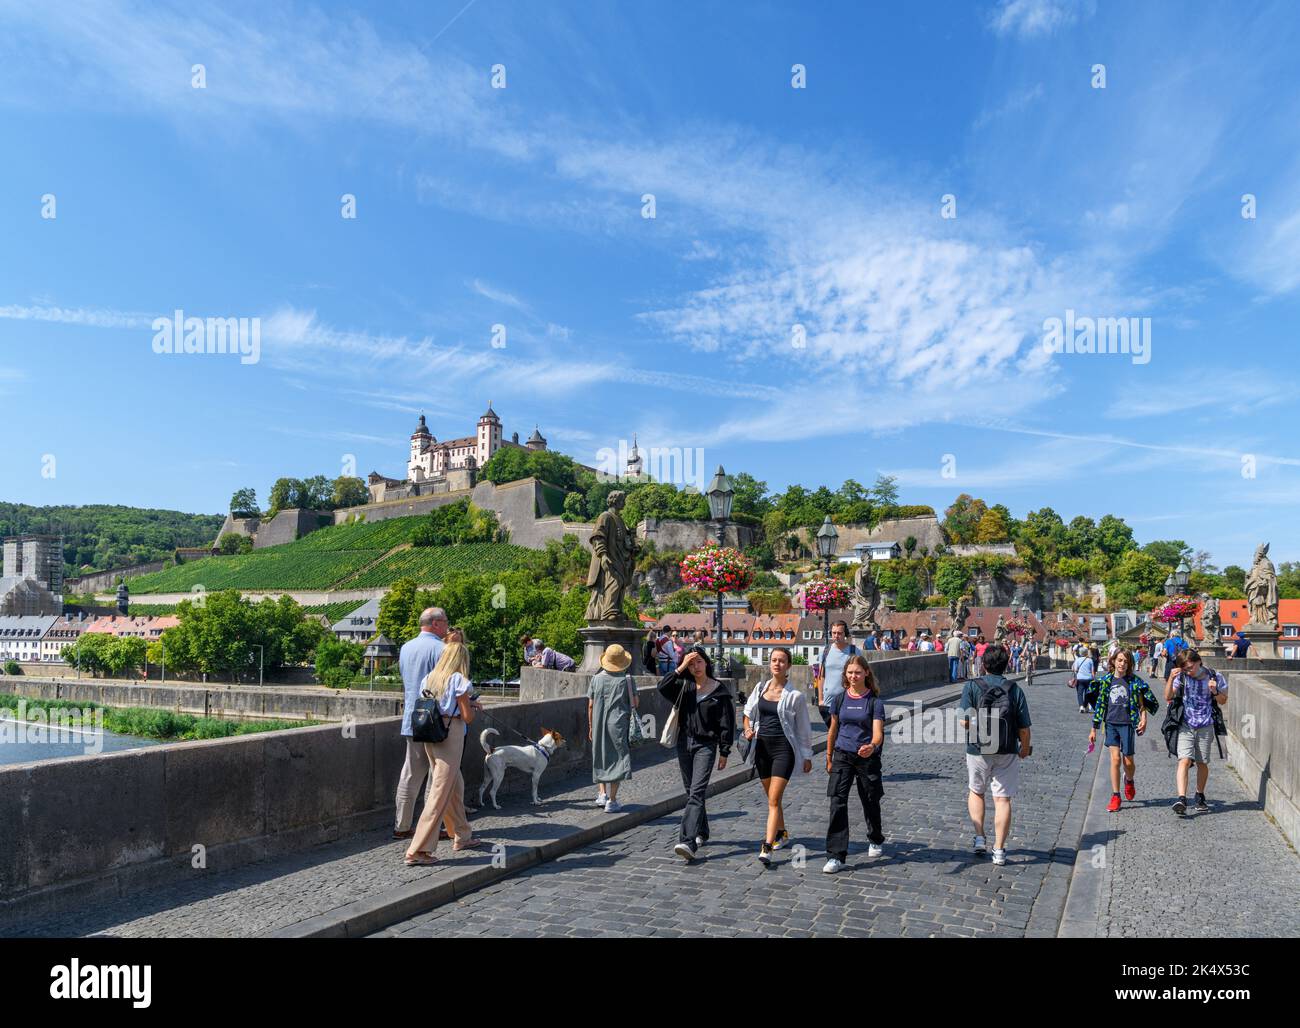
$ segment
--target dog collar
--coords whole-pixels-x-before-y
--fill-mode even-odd
[[[538,750],[549,763],[549,755],[538,743],[533,743],[534,748]]]

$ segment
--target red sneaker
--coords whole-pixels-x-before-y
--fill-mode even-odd
[[[1107,809],[1108,812],[1117,812],[1121,806],[1121,800],[1119,794],[1117,793],[1112,795],[1109,803]]]
[[[1135,784],[1133,780],[1126,780],[1124,788],[1124,795],[1127,800],[1131,801],[1135,800],[1136,794]]]

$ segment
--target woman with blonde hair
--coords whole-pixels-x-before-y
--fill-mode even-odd
[[[469,679],[469,653],[461,641],[447,643],[436,665],[426,678],[423,687],[424,696],[437,700],[437,707],[448,730],[443,742],[423,744],[433,775],[426,793],[426,801],[405,859],[407,866],[434,864],[439,822],[446,816],[454,834],[453,851],[476,848],[481,843],[472,837],[463,802],[464,784],[460,767],[468,726],[474,719],[477,706],[471,699],[473,687]]]

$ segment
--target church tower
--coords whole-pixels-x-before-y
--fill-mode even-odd
[[[501,421],[492,408],[491,401],[489,401],[488,410],[478,419],[477,430],[477,443],[475,456],[479,468],[483,467],[502,444],[502,434]]]
[[[421,482],[431,476],[433,470],[430,464],[429,452],[435,441],[427,426],[425,417],[422,412],[416,429],[411,436],[410,445],[410,458],[408,464],[408,479],[413,482]]]
[[[536,425],[534,431],[525,444],[526,448],[531,451],[546,450],[547,446],[547,442],[545,438],[541,436],[539,429]]]
[[[642,473],[643,463],[637,445],[635,433],[634,438],[633,446],[629,454],[626,466],[626,478],[633,480],[638,480]]]

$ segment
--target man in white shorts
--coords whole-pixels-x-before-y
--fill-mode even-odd
[[[995,808],[995,841],[992,858],[994,864],[1006,864],[1005,848],[1011,824],[1012,801],[1018,791],[1020,762],[1032,754],[1029,711],[1024,690],[1004,677],[1010,658],[1005,646],[995,643],[986,649],[984,656],[985,675],[969,681],[963,691],[961,709],[969,714],[961,723],[969,730],[966,758],[968,773],[968,813],[975,832],[974,850],[977,857],[986,854],[986,839],[984,834],[985,798],[991,784]],[[1006,705],[1010,723],[1004,730],[1007,738],[1015,742],[1016,752],[996,752],[999,733],[997,724],[982,725],[979,714],[990,690],[1003,690],[1007,698]],[[972,718],[976,721],[976,731],[969,731]]]

